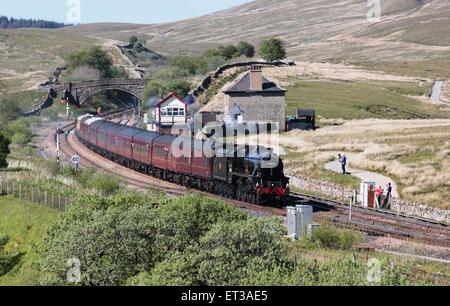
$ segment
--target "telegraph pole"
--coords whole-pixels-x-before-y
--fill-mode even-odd
[[[60,149],[59,132],[60,132],[59,125],[59,121],[56,126],[56,159],[58,164],[60,164]]]

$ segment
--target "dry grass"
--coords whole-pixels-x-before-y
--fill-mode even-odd
[[[450,120],[383,120],[369,119],[363,120],[350,121],[340,126],[328,126],[314,132],[302,132],[294,131],[281,136],[281,143],[283,147],[288,148],[289,153],[286,158],[287,170],[296,173],[306,173],[319,164],[323,164],[338,152],[346,152],[350,157],[350,166],[357,169],[368,170],[385,174],[397,181],[402,197],[411,200],[424,203],[443,208],[450,209]],[[323,179],[328,180],[325,175]]]

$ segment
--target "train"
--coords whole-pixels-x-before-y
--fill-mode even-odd
[[[87,114],[76,118],[75,135],[80,142],[94,152],[110,160],[123,166],[159,179],[175,183],[188,188],[196,189],[231,199],[258,205],[283,206],[290,193],[289,184],[290,180],[284,173],[283,160],[270,150],[263,147],[240,146],[221,143],[216,141],[200,140],[190,137],[162,134],[115,123],[92,115]]]

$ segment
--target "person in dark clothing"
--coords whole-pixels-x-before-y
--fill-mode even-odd
[[[346,155],[343,155],[342,158],[341,162],[343,174],[347,174],[346,167],[347,163],[347,159]]]
[[[392,196],[392,194],[393,188],[391,183],[388,183],[387,187],[386,188],[386,196],[383,207],[388,208],[389,210],[390,206],[390,200]]]

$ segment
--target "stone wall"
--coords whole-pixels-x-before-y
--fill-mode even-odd
[[[352,189],[336,185],[331,183],[304,177],[291,177],[291,187],[297,188],[301,190],[310,191],[311,193],[321,195],[347,203],[349,202],[349,199],[353,197],[354,191]],[[440,222],[450,223],[450,211],[442,209],[431,207],[424,204],[393,198],[391,201],[391,211],[401,214],[433,220]]]
[[[286,60],[286,61],[269,62],[263,61],[253,61],[239,62],[231,64],[227,64],[222,66],[218,68],[214,72],[203,79],[200,85],[199,85],[189,93],[194,97],[197,98],[210,87],[214,80],[217,79],[226,71],[233,68],[239,68],[250,67],[256,64],[267,66],[281,67],[282,66],[294,66],[295,62],[290,61]]]
[[[354,190],[327,182],[322,181],[313,179],[306,177],[291,177],[290,186],[298,189],[312,192],[314,194],[323,195],[346,203],[352,198],[354,194]]]
[[[450,223],[450,211],[442,209],[431,207],[424,204],[416,203],[404,200],[397,199],[393,199],[391,203],[391,210],[398,213],[413,216],[429,219],[441,222]]]

